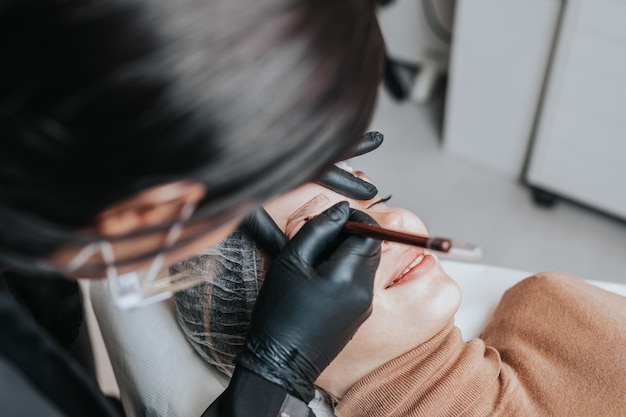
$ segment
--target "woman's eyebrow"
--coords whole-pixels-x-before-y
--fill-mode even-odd
[[[313,214],[319,213],[330,201],[326,195],[322,194],[318,194],[291,214],[288,218],[285,228],[285,234],[290,237],[294,228],[298,225],[300,221]]]
[[[368,177],[367,176],[363,171],[359,170],[355,170],[351,172],[353,176],[354,176],[360,179],[366,180],[366,181],[370,182]]]

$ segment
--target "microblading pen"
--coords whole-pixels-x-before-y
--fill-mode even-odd
[[[454,259],[472,261],[477,261],[482,259],[482,250],[480,246],[459,240],[437,237],[431,237],[418,235],[386,229],[378,226],[370,225],[352,221],[347,221],[344,226],[343,230],[348,233],[361,236],[400,243],[429,249],[440,252],[449,258]]]

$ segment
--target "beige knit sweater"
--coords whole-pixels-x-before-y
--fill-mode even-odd
[[[626,298],[603,290],[562,274],[546,273],[527,278],[506,292],[492,318],[478,339],[464,342],[458,329],[452,323],[428,342],[382,366],[353,386],[340,402],[335,412],[340,417],[373,416],[465,416],[539,416],[593,417],[626,416]]]

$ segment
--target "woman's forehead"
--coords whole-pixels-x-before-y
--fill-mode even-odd
[[[286,232],[287,222],[292,223],[303,219],[308,216],[314,215],[328,208],[338,201],[347,201],[352,205],[354,201],[317,184],[311,184],[307,184],[272,200],[264,205],[266,210],[282,230]]]
[[[364,209],[370,203],[363,201],[352,199],[331,190],[321,185],[314,183],[307,183],[264,204],[264,207],[280,228],[287,233],[287,229],[290,223],[297,223],[305,217],[318,214],[340,201],[347,201],[351,207],[360,208]],[[353,175],[366,181],[371,182],[367,176],[361,171],[352,171]]]
[[[327,208],[331,205],[330,200],[324,193],[320,193],[305,203],[295,211],[288,216],[285,227],[284,232],[287,236],[291,236],[294,230],[299,224],[300,222],[308,220],[309,218],[318,214]]]

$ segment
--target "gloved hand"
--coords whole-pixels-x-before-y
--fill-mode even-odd
[[[340,168],[333,166],[318,179],[315,182],[347,197],[362,200],[368,200],[373,198],[377,195],[378,191],[374,185],[368,182],[356,177],[350,173]],[[363,136],[362,141],[350,157],[354,157],[362,155],[376,149],[382,144],[384,136],[378,132],[368,132]]]
[[[243,219],[241,227],[263,250],[273,257],[284,247],[288,240],[273,220],[262,207],[259,207]],[[378,191],[374,185],[357,177],[342,169],[334,166],[315,182],[321,185],[347,197],[364,200],[372,199],[377,195]],[[363,137],[362,141],[352,155],[354,157],[367,153],[379,147],[382,143],[384,136],[378,132],[368,132]]]
[[[366,214],[349,208],[346,202],[337,204],[305,224],[302,228],[275,258],[268,272],[256,303],[246,343],[242,352],[236,359],[238,366],[243,367],[265,379],[281,386],[289,393],[307,402],[314,397],[314,382],[325,368],[343,348],[370,313],[374,278],[380,259],[380,242],[373,239],[341,234],[342,227],[348,219],[375,225],[374,220]]]
[[[258,207],[243,219],[240,227],[260,248],[272,257],[276,256],[285,246],[288,242],[288,238],[276,224],[269,214],[265,210],[263,207]]]

